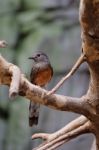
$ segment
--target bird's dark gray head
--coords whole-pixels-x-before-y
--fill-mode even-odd
[[[35,52],[31,57],[28,58],[31,59],[38,63],[39,62],[49,62],[49,58],[48,57],[45,53],[41,51],[39,51]]]

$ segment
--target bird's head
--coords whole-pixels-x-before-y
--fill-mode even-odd
[[[34,60],[34,62],[38,63],[39,62],[48,62],[49,61],[48,57],[45,53],[41,51],[39,51],[35,52],[31,57],[28,58]]]

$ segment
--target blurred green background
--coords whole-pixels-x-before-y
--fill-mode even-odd
[[[31,67],[31,62],[27,58],[32,55],[34,51],[38,50],[42,50],[50,56],[51,63],[54,69],[54,76],[51,82],[46,89],[51,89],[70,69],[76,61],[79,56],[81,52],[81,45],[79,17],[79,0],[16,0],[0,0],[0,39],[3,40],[3,39],[7,41],[9,46],[5,49],[0,49],[1,54],[9,61],[17,65],[21,68],[22,72],[26,74],[27,78],[29,78]],[[33,133],[38,132],[54,132],[61,128],[66,124],[79,115],[71,113],[65,112],[61,112],[42,106],[40,113],[39,125],[36,127],[29,128],[28,123],[28,109],[29,101],[23,100],[24,98],[18,96],[15,100],[10,100],[8,96],[8,88],[2,85],[0,88],[0,150],[30,150],[40,142],[38,140],[32,141],[30,138]],[[67,95],[80,97],[81,95],[85,94],[87,87],[88,89],[89,75],[86,65],[83,65],[76,74],[67,81],[56,93]],[[72,149],[81,150],[90,149],[90,145],[92,140],[92,136],[87,135],[85,136],[81,136],[65,145],[60,147],[59,150],[74,150]]]

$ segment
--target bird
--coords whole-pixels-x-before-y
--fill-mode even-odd
[[[30,82],[33,84],[37,85],[41,87],[44,87],[51,79],[53,75],[53,69],[50,62],[49,57],[44,52],[40,51],[36,51],[30,58],[29,56],[29,59],[33,60],[31,71],[30,76]],[[40,104],[32,102],[33,101],[30,101],[29,110],[29,126],[32,127],[33,125],[37,125],[38,124],[39,114]]]

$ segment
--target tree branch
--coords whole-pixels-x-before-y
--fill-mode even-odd
[[[81,114],[85,114],[84,115],[89,111],[87,109],[85,112],[85,108],[81,106],[84,104],[83,103],[83,99],[81,98],[76,98],[65,96],[63,96],[55,94],[48,96],[47,97],[47,92],[49,92],[37,86],[31,84],[31,82],[30,84],[26,78],[21,79],[23,80],[21,88],[21,92],[25,94],[26,94],[25,97],[35,102],[36,103],[38,102],[39,103],[47,106],[51,108],[63,111],[69,111]]]
[[[3,41],[0,41],[0,48],[4,48],[7,47],[8,44],[7,43],[5,40],[1,40]]]
[[[16,96],[19,92],[19,88],[21,79],[21,73],[20,69],[16,66],[11,65],[9,68],[9,73],[11,73],[11,80],[9,92],[9,97],[12,98]],[[16,81],[17,81],[17,82],[16,83]]]
[[[47,95],[48,91],[45,90],[37,86],[30,83],[22,74],[20,76],[20,69],[14,65],[10,63],[8,63],[1,55],[0,58],[0,63],[1,67],[0,72],[0,78],[1,84],[4,84],[10,86],[10,88],[9,95],[12,96],[17,94],[19,90],[19,95],[23,96],[30,100],[36,102],[34,103],[39,103],[55,109],[63,111],[69,111],[73,112],[87,116],[90,116],[90,112],[88,108],[89,107],[81,107],[84,106],[82,105],[87,106],[87,102],[86,104],[83,102],[86,100],[82,97],[83,98],[76,98],[65,96],[60,95],[56,94],[51,95]],[[92,114],[92,111],[91,112]]]
[[[75,73],[79,67],[86,59],[85,54],[82,53],[81,56],[80,56],[75,64],[68,74],[60,80],[52,90],[47,93],[47,95],[50,95],[54,93],[60,88],[63,83]]]
[[[82,116],[79,117],[71,122],[67,125],[61,129],[52,134],[48,134],[40,133],[35,134],[31,137],[33,138],[31,139],[42,138],[43,140],[50,141],[57,138],[57,137],[61,137],[59,136],[67,133],[81,126],[87,122],[88,120],[86,117]]]
[[[92,145],[91,150],[96,150],[96,140],[94,138]]]
[[[74,138],[82,134],[86,133],[90,133],[91,131],[91,126],[90,121],[88,121],[84,118],[82,118],[82,116],[77,119],[68,124],[65,128],[64,132],[61,135],[61,131],[59,135],[59,131],[64,130],[62,129],[57,132],[53,134],[41,134],[41,139],[43,135],[44,136],[46,137],[46,141],[38,147],[35,149],[33,150],[53,150],[58,147]],[[33,137],[37,137],[37,134],[33,136]],[[79,124],[80,119],[84,120],[83,121],[82,120]],[[39,139],[40,138],[40,134],[38,134]],[[67,132],[66,130],[67,127]],[[76,125],[78,126],[75,126]],[[72,127],[74,128],[71,128]]]

